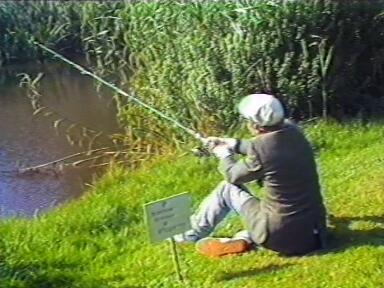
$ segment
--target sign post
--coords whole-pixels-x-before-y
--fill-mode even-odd
[[[184,193],[144,204],[144,209],[145,219],[149,234],[149,238],[152,243],[158,243],[166,239],[170,239],[171,248],[172,252],[174,265],[176,273],[180,282],[184,283],[180,268],[180,264],[175,242],[172,236],[186,231],[191,228],[190,220],[191,210],[191,195],[188,193]]]
[[[178,276],[178,280],[182,283],[184,283],[184,280],[182,275],[181,272],[179,259],[176,247],[176,245],[175,241],[171,236],[170,241],[173,258],[173,261],[175,269],[175,271]]]

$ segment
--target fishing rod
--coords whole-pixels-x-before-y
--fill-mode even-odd
[[[74,68],[80,71],[82,75],[87,75],[101,83],[110,88],[119,94],[124,96],[132,100],[143,107],[149,110],[160,117],[170,122],[177,127],[183,130],[198,140],[204,142],[205,138],[199,133],[185,126],[178,121],[165,114],[159,110],[147,104],[136,97],[127,93],[113,84],[107,81],[86,69],[78,64],[71,61],[62,55],[47,47],[39,42],[33,41],[34,44],[38,46],[42,49],[70,65]]]
[[[165,114],[159,110],[147,104],[136,97],[131,95],[107,81],[86,69],[78,64],[71,61],[62,55],[49,48],[42,44],[36,41],[31,42],[36,45],[45,51],[49,53],[70,65],[74,68],[80,71],[82,75],[87,75],[101,83],[110,88],[119,94],[124,96],[132,100],[138,104],[149,110],[158,116],[170,122],[177,127],[183,130],[198,140],[202,142],[207,146],[212,140],[204,137],[199,133],[185,126],[178,121]],[[97,152],[108,149],[106,147],[98,149],[76,153],[53,161],[38,165],[30,167],[23,168],[12,170],[0,170],[0,174],[5,175],[11,175],[11,177],[14,173],[23,174],[30,172],[35,172],[49,165],[53,165],[54,166],[61,162],[84,154],[88,154],[92,152]],[[194,148],[192,152],[197,156],[209,156],[210,154],[207,148],[199,147],[201,148]],[[79,160],[74,163],[82,163],[89,160],[91,160],[94,158],[87,158],[89,159]]]

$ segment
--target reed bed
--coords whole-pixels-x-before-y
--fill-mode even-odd
[[[11,62],[22,62],[35,59],[41,60],[45,57],[40,50],[30,41],[32,37],[39,39],[62,51],[67,51],[73,53],[78,53],[81,47],[80,30],[80,15],[78,10],[78,5],[74,3],[60,3],[60,6],[56,3],[47,1],[42,2],[5,1],[0,3],[0,64],[4,65]]]
[[[315,0],[305,1],[262,0],[258,1],[203,1],[187,3],[183,1],[131,2],[107,2],[63,3],[59,5],[51,3],[0,3],[0,57],[3,64],[14,60],[41,59],[47,56],[30,43],[31,36],[61,52],[84,54],[95,71],[138,95],[145,101],[197,130],[209,133],[221,133],[237,126],[239,117],[233,108],[240,98],[246,94],[263,91],[276,94],[284,101],[294,117],[301,119],[317,116],[338,116],[375,113],[380,109],[383,72],[384,26],[382,14],[384,1],[343,1]],[[184,135],[126,99],[116,96],[119,108],[119,116],[130,132],[139,137],[157,141],[184,140]]]

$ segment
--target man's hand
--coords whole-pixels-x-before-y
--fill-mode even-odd
[[[203,144],[212,150],[213,149],[217,146],[220,145],[226,145],[228,148],[233,150],[235,147],[237,143],[237,139],[231,138],[210,137],[209,137],[207,137],[202,139]]]
[[[216,157],[221,158],[219,159],[225,158],[233,154],[234,153],[234,149],[236,145],[238,140],[233,138],[208,137],[200,139],[212,154],[213,153]]]
[[[230,148],[229,145],[225,144],[220,144],[215,146],[214,148],[210,149],[214,155],[220,159],[221,159],[225,158],[233,154],[233,149]]]

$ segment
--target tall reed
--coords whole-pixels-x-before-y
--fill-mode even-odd
[[[79,2],[55,4],[50,2],[32,3],[0,3],[0,58],[3,63],[30,58],[46,58],[29,40],[31,36],[61,52],[83,52],[97,72],[127,89],[131,89],[144,100],[195,129],[209,133],[221,133],[237,126],[238,117],[234,107],[241,97],[249,93],[262,92],[274,93],[283,100],[297,118],[334,115],[372,110],[382,93],[384,36],[383,1],[310,0],[306,1],[262,0],[258,1],[187,1]],[[124,122],[131,134],[140,139],[164,141],[184,140],[184,135],[126,99],[117,97],[120,119]]]

